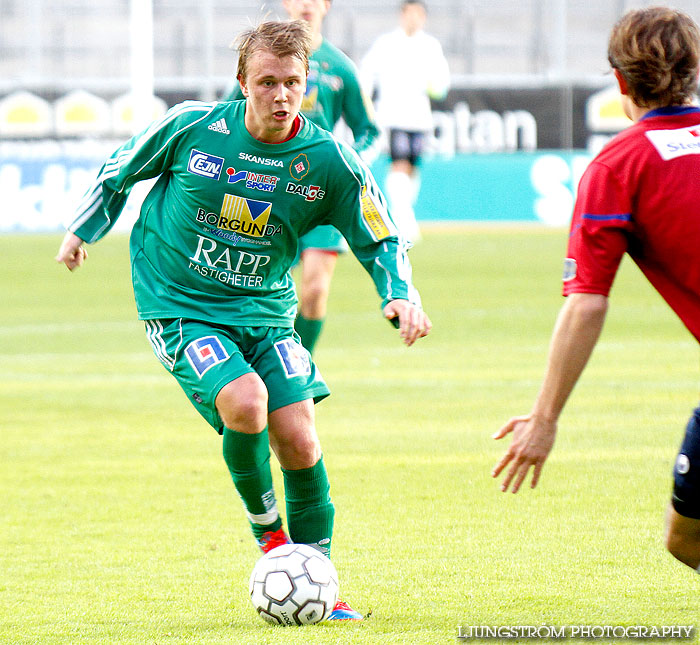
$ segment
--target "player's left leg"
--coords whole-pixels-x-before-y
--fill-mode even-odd
[[[700,568],[700,408],[696,408],[687,425],[685,435],[674,468],[674,485],[672,499],[666,516],[666,534],[665,539],[668,550],[680,561],[694,569]]]
[[[389,136],[391,163],[384,184],[385,193],[388,199],[392,216],[396,225],[404,238],[410,242],[415,242],[421,237],[413,206],[417,192],[412,179],[415,154],[413,150],[416,133],[399,130],[391,130]]]
[[[269,414],[270,443],[283,469],[288,527],[293,542],[310,544],[330,557],[334,515],[335,511],[330,496],[330,486],[314,422],[313,400],[308,399],[276,409]],[[342,600],[338,600],[328,620],[362,620],[362,615]]]
[[[314,404],[330,393],[306,349],[296,341],[298,337],[291,329],[270,329],[259,341],[250,355],[252,364],[265,383],[269,396],[268,426],[270,445],[276,454],[283,470],[289,534],[294,542],[310,544],[330,556],[335,511],[330,496],[330,486],[315,425]],[[345,602],[339,601],[328,619],[335,620],[362,620],[362,615],[348,607]]]
[[[412,132],[410,138],[410,153],[408,159],[409,168],[408,173],[410,179],[411,195],[410,193],[411,204],[414,209],[419,195],[421,184],[420,162],[423,152],[425,137],[424,133],[420,132]],[[411,242],[417,242],[422,238],[420,230],[414,210],[414,217],[411,223]]]
[[[289,534],[293,542],[310,544],[329,556],[333,529],[334,509],[330,496],[330,486],[314,423],[314,407],[311,398],[281,407],[271,412],[268,417],[270,444],[278,459],[283,472]]]
[[[303,344],[312,354],[322,330],[326,315],[328,299],[332,280],[337,260],[337,252],[314,248],[307,248],[301,254],[301,272],[299,313],[295,322],[295,329],[301,338]]]
[[[330,500],[329,485],[321,457],[321,450],[314,424],[314,403],[326,397],[330,392],[306,349],[299,343],[299,338],[291,328],[248,328],[249,338],[246,344],[246,357],[265,384],[268,395],[267,419],[269,443],[283,468],[287,502],[293,516],[287,518],[290,536],[294,542],[304,542],[322,548],[331,538],[334,510]],[[309,513],[312,517],[307,523],[304,519]],[[311,506],[313,510],[307,511],[305,506]]]

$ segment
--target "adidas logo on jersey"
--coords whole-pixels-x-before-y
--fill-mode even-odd
[[[213,131],[229,135],[230,131],[227,126],[225,119],[222,118],[214,123],[209,125],[208,129]]]

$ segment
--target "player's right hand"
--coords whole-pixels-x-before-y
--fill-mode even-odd
[[[492,477],[496,477],[510,464],[509,468],[501,484],[501,491],[507,492],[510,486],[512,493],[517,493],[532,466],[534,469],[531,482],[531,489],[537,485],[544,464],[553,446],[557,429],[557,421],[531,415],[513,417],[493,435],[493,439],[501,439],[512,432],[512,440],[508,449],[501,459],[492,470]]]
[[[55,260],[59,263],[63,263],[71,271],[78,267],[80,267],[88,256],[87,250],[82,246],[84,241],[73,233],[69,231],[64,238]]]

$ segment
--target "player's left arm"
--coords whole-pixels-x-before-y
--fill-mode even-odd
[[[427,314],[423,311],[421,307],[406,300],[399,299],[390,301],[382,310],[386,318],[392,321],[398,319],[399,326],[398,327],[400,335],[403,341],[407,346],[412,346],[417,339],[427,336],[432,328],[432,324]]]
[[[238,79],[234,79],[234,80],[229,86],[225,88],[220,100],[224,102],[227,101],[241,100],[245,98],[242,92]]]
[[[387,209],[385,200],[368,168],[346,144],[336,140],[340,155],[336,160],[343,163],[338,165],[331,184],[334,195],[328,215],[328,223],[333,224],[343,234],[355,256],[370,275],[381,298],[383,314],[400,330],[401,338],[409,346],[429,333],[432,325],[428,317],[422,309],[420,297],[412,282],[412,268],[407,255],[407,250]]]
[[[450,85],[450,78],[449,65],[439,42],[436,38],[432,43],[430,50],[431,63],[429,67],[430,71],[429,77],[426,79],[427,83],[426,91],[431,99],[439,101],[446,98]]]

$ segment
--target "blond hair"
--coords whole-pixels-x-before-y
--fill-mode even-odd
[[[696,23],[685,13],[665,7],[651,7],[631,11],[625,14],[614,27],[609,40],[608,59],[613,68],[619,70],[626,82],[630,97],[639,107],[660,107],[690,103],[697,89],[700,51],[700,31]]]
[[[262,50],[268,51],[280,58],[289,56],[297,58],[303,63],[308,73],[309,67],[309,58],[311,54],[311,37],[308,25],[305,21],[295,20],[293,21],[275,21],[265,22],[240,34],[234,44],[239,53],[237,72],[237,77],[245,80],[248,69],[248,61],[255,52]]]

